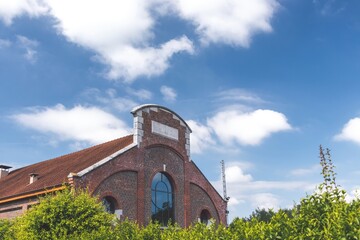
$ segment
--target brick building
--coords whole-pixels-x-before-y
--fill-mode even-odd
[[[188,226],[192,223],[200,220],[206,222],[211,218],[225,224],[226,220],[226,203],[190,158],[190,136],[191,130],[184,120],[177,114],[169,109],[156,105],[142,105],[132,111],[134,118],[134,133],[130,135],[66,155],[24,167],[10,172],[8,167],[0,164],[0,218],[11,218],[21,214],[38,201],[38,196],[63,189],[65,183],[76,188],[88,188],[90,193],[102,200],[107,210],[116,214],[121,218],[125,217],[136,221],[141,224],[146,224],[153,220],[157,220],[164,226],[168,224],[170,219],[176,222],[181,226]]]

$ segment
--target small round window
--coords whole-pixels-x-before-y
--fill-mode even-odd
[[[102,203],[105,209],[105,211],[112,214],[115,213],[116,205],[116,201],[113,197],[107,196],[102,199]]]
[[[201,211],[200,216],[200,222],[205,224],[208,225],[210,221],[211,217],[211,216],[208,210],[205,209]]]

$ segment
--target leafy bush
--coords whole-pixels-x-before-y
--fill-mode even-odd
[[[11,239],[11,232],[10,230],[12,225],[12,221],[4,219],[0,219],[0,239]]]
[[[41,199],[39,204],[14,221],[0,220],[0,239],[85,239],[126,240],[130,239],[139,240],[145,239],[152,240],[178,240],[185,239],[190,240],[245,239],[249,240],[268,239],[289,239],[293,240],[312,239],[360,239],[360,200],[356,199],[349,203],[345,201],[346,192],[336,184],[336,175],[329,150],[324,151],[320,146],[320,162],[322,169],[323,182],[312,195],[307,196],[291,209],[280,210],[276,212],[271,210],[257,209],[247,218],[236,218],[227,229],[222,225],[213,224],[207,225],[199,223],[184,229],[175,224],[164,229],[155,223],[140,227],[136,223],[126,220],[121,222],[115,221],[113,216],[106,213],[100,203],[85,192],[75,193],[68,189],[53,196],[47,196]]]
[[[349,203],[345,202],[346,192],[339,187],[336,183],[336,175],[328,148],[326,151],[320,146],[320,163],[322,167],[322,174],[324,181],[313,194],[307,196],[301,200],[299,205],[293,207],[290,214],[289,210],[281,210],[276,213],[272,211],[260,210],[256,210],[249,218],[241,219],[235,219],[229,228],[233,237],[240,239],[360,239],[360,200],[356,199]]]
[[[91,239],[102,239],[104,234],[111,230],[113,220],[114,216],[105,212],[102,204],[98,202],[96,198],[91,197],[87,192],[83,191],[75,192],[69,189],[65,190],[54,195],[49,195],[40,199],[40,203],[29,210],[22,216],[16,219],[12,227],[15,239],[80,239],[91,236]]]

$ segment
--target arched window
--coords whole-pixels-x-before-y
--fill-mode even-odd
[[[210,218],[211,220],[211,216],[208,210],[205,209],[201,211],[200,216],[200,222],[205,224],[208,225],[209,223]]]
[[[152,183],[151,189],[152,195],[152,204],[151,208],[152,212],[152,220],[158,222],[162,226],[166,226],[170,223],[174,222],[174,218],[173,189],[171,184],[169,180],[165,174],[161,173],[157,173],[154,177]]]
[[[115,213],[116,205],[116,201],[113,197],[109,196],[107,196],[102,199],[102,203],[104,207],[106,212],[113,214]]]

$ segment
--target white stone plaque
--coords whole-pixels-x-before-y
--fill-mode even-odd
[[[178,129],[174,128],[158,122],[154,121],[152,121],[152,133],[155,133],[166,137],[169,138],[176,140],[178,140]]]

